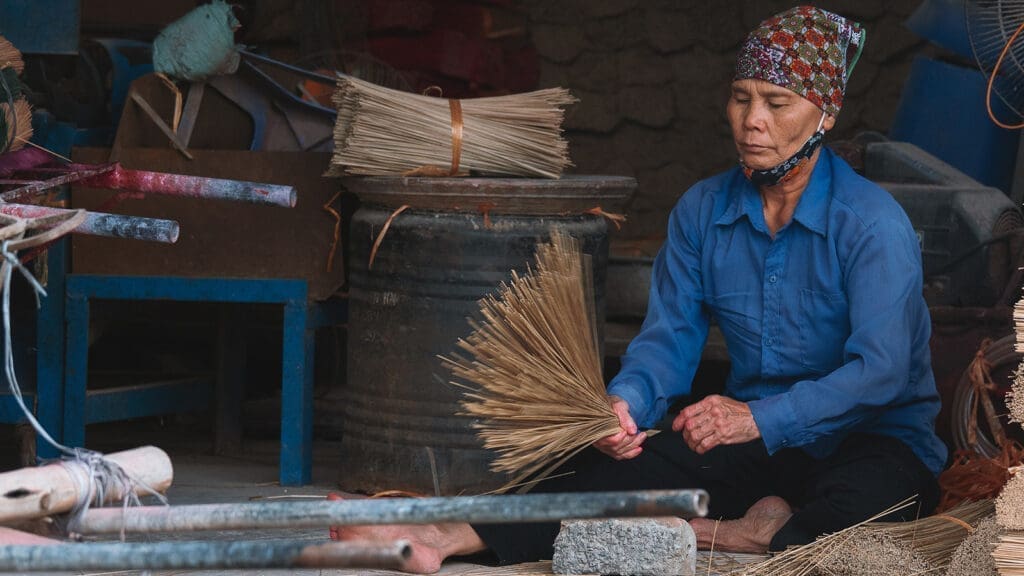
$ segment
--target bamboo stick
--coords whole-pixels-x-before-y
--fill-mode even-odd
[[[0,523],[8,523],[53,515],[70,511],[79,500],[81,485],[62,463],[53,463],[45,466],[21,469],[0,474]],[[153,445],[105,455],[108,459],[118,464],[129,474],[158,492],[163,492],[170,486],[173,478],[173,467],[167,454]],[[121,500],[125,495],[116,488],[105,494],[105,502]],[[139,495],[149,493],[138,485],[135,492]]]
[[[157,532],[275,528],[312,528],[339,525],[424,524],[451,522],[498,523],[538,522],[580,518],[659,516],[673,515],[687,518],[707,514],[708,495],[704,490],[669,490],[663,491],[565,493],[418,498],[414,499],[371,499],[301,502],[261,502],[161,507],[136,507],[123,510],[91,509],[69,528],[80,534],[118,533],[123,529],[128,532]]]
[[[0,571],[11,572],[71,571],[78,573],[83,570],[154,570],[292,568],[362,568],[401,569],[411,554],[410,544],[402,540],[391,543],[347,542],[319,543],[263,541],[216,541],[137,543],[101,543],[13,546],[0,546]]]
[[[179,235],[179,224],[172,220],[160,219],[96,212],[87,212],[85,220],[72,233],[105,237],[122,238],[168,243],[175,243]],[[0,203],[0,213],[27,219],[64,214],[75,211],[65,209],[34,205],[20,204]]]

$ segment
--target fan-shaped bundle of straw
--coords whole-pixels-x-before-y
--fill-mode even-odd
[[[329,175],[453,175],[469,172],[491,175],[513,175],[556,178],[570,165],[567,142],[560,135],[565,106],[576,101],[567,90],[558,88],[505,96],[458,100],[453,100],[402,92],[346,76],[340,77],[333,99],[338,111],[334,135],[335,151]]]
[[[883,517],[912,505],[912,501],[908,500],[880,513],[864,522],[838,532],[820,537],[812,543],[792,548],[762,562],[748,565],[735,572],[744,576],[802,576],[814,574],[843,574],[839,565],[849,556],[851,546],[863,545],[868,541],[888,542],[906,550],[914,565],[925,564],[929,573],[944,573],[956,549],[983,519],[992,515],[994,508],[991,500],[963,503],[944,513],[906,522],[877,522]],[[867,554],[879,552],[868,550],[860,552]]]
[[[502,490],[507,490],[528,478],[538,481],[592,442],[619,431],[619,423],[607,400],[602,375],[589,275],[578,241],[565,234],[554,232],[550,242],[537,246],[536,268],[500,287],[498,295],[480,301],[482,323],[471,322],[475,331],[457,346],[474,357],[472,361],[457,355],[441,359],[455,377],[474,386],[453,382],[468,389],[462,405],[466,413],[480,419],[476,426],[485,446],[501,455],[491,464],[494,471],[512,473],[514,477]]]

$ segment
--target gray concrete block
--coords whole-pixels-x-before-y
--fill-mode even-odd
[[[572,520],[562,522],[561,529],[554,546],[553,571],[557,574],[593,574],[631,576],[691,576],[695,574],[696,554],[696,541],[694,532],[687,522],[675,517],[651,518]]]

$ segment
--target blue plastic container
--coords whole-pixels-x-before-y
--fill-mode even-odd
[[[999,128],[988,117],[985,107],[986,80],[981,72],[924,57],[917,57],[905,85],[902,96],[889,135],[892,140],[911,142],[978,181],[1008,193],[1012,182],[1017,152],[1019,136],[1017,132]],[[1001,120],[1015,121],[1016,116],[1005,107],[997,96],[993,95],[993,109]]]

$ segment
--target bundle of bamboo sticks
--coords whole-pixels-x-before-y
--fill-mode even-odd
[[[603,382],[590,278],[578,241],[565,234],[554,231],[550,242],[537,246],[536,268],[521,276],[514,273],[512,282],[501,286],[498,294],[480,301],[482,323],[471,322],[475,331],[457,345],[472,356],[472,360],[456,355],[441,360],[467,390],[462,406],[466,413],[480,419],[476,426],[486,448],[496,450],[500,455],[492,464],[493,471],[513,473],[513,478],[502,490],[510,488],[529,478],[536,482],[594,441],[619,431],[618,419],[610,407]]]
[[[339,111],[334,133],[335,151],[329,175],[411,175],[440,176],[470,173],[557,178],[570,163],[567,143],[562,137],[563,107],[576,101],[567,90],[558,88],[505,96],[458,100],[419,95],[386,88],[348,76],[339,78],[333,101]]]

